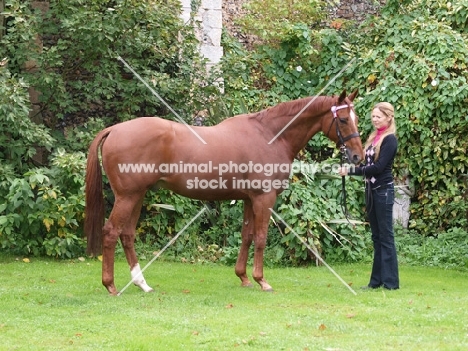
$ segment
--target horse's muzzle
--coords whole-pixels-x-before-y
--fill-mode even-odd
[[[356,165],[360,163],[363,159],[361,155],[354,153],[353,153],[348,150],[348,160],[354,164]]]

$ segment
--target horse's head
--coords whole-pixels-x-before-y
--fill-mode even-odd
[[[357,90],[347,97],[345,89],[338,98],[335,104],[330,108],[330,112],[324,118],[322,126],[322,131],[341,148],[346,152],[347,159],[352,163],[357,164],[363,160],[364,156],[363,149],[357,126],[358,124],[358,117],[354,110],[352,102],[357,95]]]

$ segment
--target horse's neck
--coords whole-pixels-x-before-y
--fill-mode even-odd
[[[325,101],[326,97],[317,97],[312,101],[309,99],[305,99],[299,104],[296,102],[290,102],[295,104],[291,106],[291,108],[287,114],[287,117],[277,117],[278,121],[282,121],[276,127],[278,137],[285,141],[289,146],[293,157],[296,156],[299,151],[304,148],[309,140],[316,134],[322,130],[322,118],[328,109],[327,107],[329,103]],[[293,120],[284,130],[282,129]],[[305,110],[301,112],[304,107],[308,106]]]

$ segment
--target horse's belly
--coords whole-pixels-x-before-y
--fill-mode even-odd
[[[157,182],[156,186],[160,188],[166,188],[186,197],[203,200],[229,200],[246,199],[252,194],[257,194],[275,192],[278,194],[289,186],[289,180],[284,174],[279,177],[246,177],[242,175],[218,176],[209,177],[201,175],[194,175],[191,177],[185,177],[178,175],[163,177]]]

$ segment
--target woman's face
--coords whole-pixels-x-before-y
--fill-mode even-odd
[[[371,115],[371,120],[373,125],[375,129],[380,129],[388,127],[390,123],[391,119],[391,117],[386,116],[384,113],[377,108],[374,108]]]

